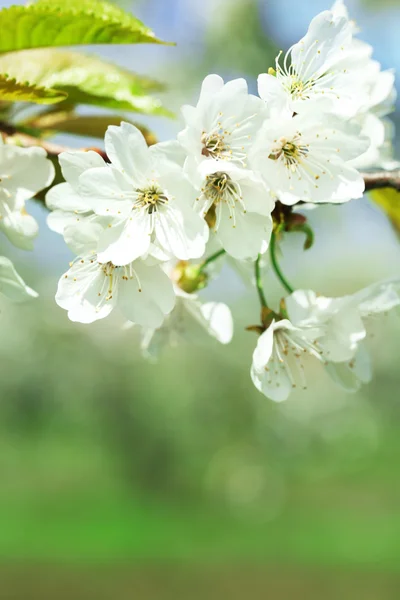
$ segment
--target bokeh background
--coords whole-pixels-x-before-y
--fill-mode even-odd
[[[256,337],[243,329],[258,319],[257,297],[229,263],[203,296],[229,302],[236,320],[236,332],[231,346],[184,347],[166,351],[157,364],[149,364],[139,355],[137,330],[123,331],[118,316],[89,327],[71,324],[53,300],[58,278],[71,258],[61,238],[46,229],[44,207],[32,203],[30,209],[42,225],[34,253],[17,251],[1,236],[0,253],[11,257],[29,284],[40,292],[40,299],[17,307],[2,304],[0,318],[0,598],[8,600],[81,600],[258,599],[268,598],[397,600],[400,596],[400,429],[399,321],[390,315],[373,324],[370,345],[376,371],[372,384],[353,396],[336,389],[318,366],[308,365],[309,391],[294,393],[287,402],[278,406],[257,393],[248,375]],[[312,16],[330,6],[327,0],[139,0],[122,2],[165,39],[176,41],[178,47],[94,47],[93,51],[135,71],[166,81],[165,103],[174,110],[196,98],[202,78],[211,71],[228,77],[245,76],[253,92],[257,74],[272,65],[277,49],[287,48],[303,35]],[[315,246],[304,254],[301,237],[294,234],[284,242],[282,264],[290,280],[298,287],[311,287],[329,296],[350,293],[374,281],[400,273],[400,241],[383,214],[365,198],[342,207],[321,207],[308,215],[317,235]],[[399,67],[400,2],[348,0],[349,9],[384,68]],[[178,120],[147,119],[161,140],[174,136],[181,126]],[[278,302],[283,292],[266,268],[265,284],[268,297]],[[61,139],[80,147],[83,140]]]

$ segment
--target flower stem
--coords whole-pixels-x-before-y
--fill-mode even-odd
[[[278,263],[276,253],[277,248],[276,247],[276,233],[273,232],[271,237],[270,244],[270,252],[271,262],[274,270],[278,278],[283,286],[289,294],[293,293],[294,289],[288,282],[282,272]]]
[[[225,251],[226,250],[222,249],[217,252],[211,255],[203,262],[199,268],[199,273],[203,272],[209,264],[213,262],[219,258],[221,256],[225,254]]]
[[[261,255],[259,254],[255,262],[255,281],[258,294],[260,301],[262,307],[268,308],[267,300],[266,299],[264,292],[262,281],[260,266]]]

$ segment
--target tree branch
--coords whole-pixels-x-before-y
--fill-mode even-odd
[[[393,171],[382,171],[367,173],[361,173],[364,179],[365,185],[365,191],[368,191],[376,189],[388,188],[392,188],[400,192],[400,170],[395,170]]]
[[[46,150],[51,158],[56,158],[62,151],[76,150],[76,148],[71,148],[66,146],[62,146],[28,134],[22,131],[12,124],[0,121],[0,134],[12,138],[23,147],[40,146]],[[361,173],[364,179],[365,185],[365,191],[370,191],[375,189],[390,188],[394,189],[400,192],[400,168],[399,170],[387,171],[365,172]],[[81,149],[85,150],[92,150],[98,153],[105,161],[110,162],[104,150],[96,147]],[[291,212],[292,207],[283,207],[289,212]]]
[[[23,147],[31,147],[38,146],[44,148],[48,154],[50,158],[55,158],[64,151],[69,151],[78,150],[78,149],[53,143],[41,138],[22,132],[11,124],[3,122],[0,122],[0,134],[5,134],[5,137],[10,138]],[[110,162],[104,150],[96,147],[91,147],[89,148],[79,148],[83,150],[91,150],[97,152],[105,161]]]

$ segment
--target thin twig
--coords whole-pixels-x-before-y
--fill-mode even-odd
[[[293,293],[294,289],[289,283],[283,274],[278,262],[276,254],[277,250],[276,245],[276,233],[273,232],[271,236],[270,245],[270,252],[271,262],[275,273],[283,286],[289,294]]]
[[[373,189],[391,188],[400,191],[400,170],[396,170],[392,171],[382,171],[367,173],[361,173],[364,179],[365,185],[365,191],[375,190]]]
[[[5,134],[5,138],[9,138],[18,145],[25,147],[33,147],[38,146],[44,148],[49,155],[50,158],[55,158],[64,151],[75,151],[78,149],[54,143],[19,131],[16,127],[11,124],[3,122],[0,122],[0,133]],[[80,148],[84,150],[91,150],[96,152],[105,160],[109,162],[109,160],[104,150],[96,147],[89,148]]]
[[[260,265],[261,257],[261,253],[257,258],[255,262],[255,282],[260,302],[262,308],[268,308],[268,306],[263,287],[262,280]]]
[[[222,256],[227,252],[223,249],[222,249],[211,255],[206,259],[204,261],[201,265],[199,269],[199,273],[203,273],[207,266],[216,260],[221,256]]]

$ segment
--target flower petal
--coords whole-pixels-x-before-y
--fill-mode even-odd
[[[2,186],[10,193],[17,205],[21,208],[24,201],[33,197],[36,193],[50,185],[54,178],[55,170],[44,149],[39,147],[23,148],[4,144],[1,148],[1,164],[2,172],[10,178],[2,180]]]
[[[193,258],[200,258],[204,253],[206,243],[208,239],[209,231],[205,221],[188,206],[183,202],[178,202],[175,200],[174,204],[162,210],[158,211],[155,220],[155,235],[158,242],[166,252],[181,260],[187,260]]]
[[[117,301],[117,289],[114,290],[110,299],[108,279],[95,259],[91,264],[92,256],[89,255],[77,260],[69,270],[60,278],[56,295],[56,301],[58,305],[68,311],[68,316],[71,321],[76,321],[82,323],[91,323],[97,320],[107,317],[115,306]]]
[[[208,325],[208,332],[222,344],[227,344],[231,341],[233,334],[233,321],[231,312],[229,308],[226,304],[217,302],[209,302],[202,305],[200,309],[202,314]]]
[[[155,329],[161,326],[165,316],[171,312],[175,304],[175,294],[171,280],[159,266],[148,266],[142,261],[138,260],[133,263],[132,267],[135,272],[137,279],[133,278],[126,281],[122,281],[120,286],[119,305],[126,318],[135,323],[147,328]]]
[[[348,392],[357,392],[360,388],[362,384],[369,383],[372,377],[372,371],[370,357],[364,345],[360,344],[357,352],[354,358],[348,362],[342,362],[328,363],[325,368],[332,380],[341,388]]]
[[[251,378],[256,388],[267,397],[277,402],[286,400],[292,390],[292,383],[289,378],[285,369],[279,364],[274,351],[274,322],[259,338],[253,356],[253,361],[251,369]]]
[[[28,297],[37,297],[38,295],[35,291],[28,287],[18,273],[10,260],[5,257],[0,257],[0,293],[12,300],[18,302],[25,300]]]
[[[74,189],[69,183],[62,183],[54,186],[46,193],[46,205],[49,210],[60,210],[72,212],[89,212],[91,209],[82,197]]]
[[[5,233],[7,237],[13,245],[24,250],[32,250],[34,239],[38,236],[39,228],[37,221],[23,210],[17,210],[4,216],[0,221],[0,228]]]
[[[107,154],[112,164],[131,179],[136,182],[142,181],[150,169],[152,164],[148,146],[143,135],[138,128],[131,124],[122,121],[121,126],[109,126],[105,135],[105,146]]]
[[[138,209],[133,212],[131,217],[113,225],[111,224],[103,230],[98,243],[98,257],[100,262],[106,262],[110,261],[115,265],[126,265],[140,257],[146,255],[150,247],[151,240],[152,226],[151,215],[145,210]]]
[[[119,171],[111,166],[101,168],[94,168],[85,172],[80,176],[79,183],[79,192],[82,197],[84,202],[98,215],[114,217],[122,214],[126,214],[132,207],[132,183]]]
[[[59,155],[59,161],[63,175],[66,181],[75,188],[78,187],[80,175],[89,169],[105,167],[106,163],[99,153],[92,151],[80,151],[68,151],[64,152]]]
[[[248,258],[255,259],[259,253],[265,252],[268,246],[272,230],[272,222],[271,217],[267,217],[254,213],[248,213],[244,214],[238,209],[235,210],[235,221],[230,218],[229,209],[225,204],[220,207],[221,214],[217,232],[217,236],[226,252],[236,259],[243,259]]]

